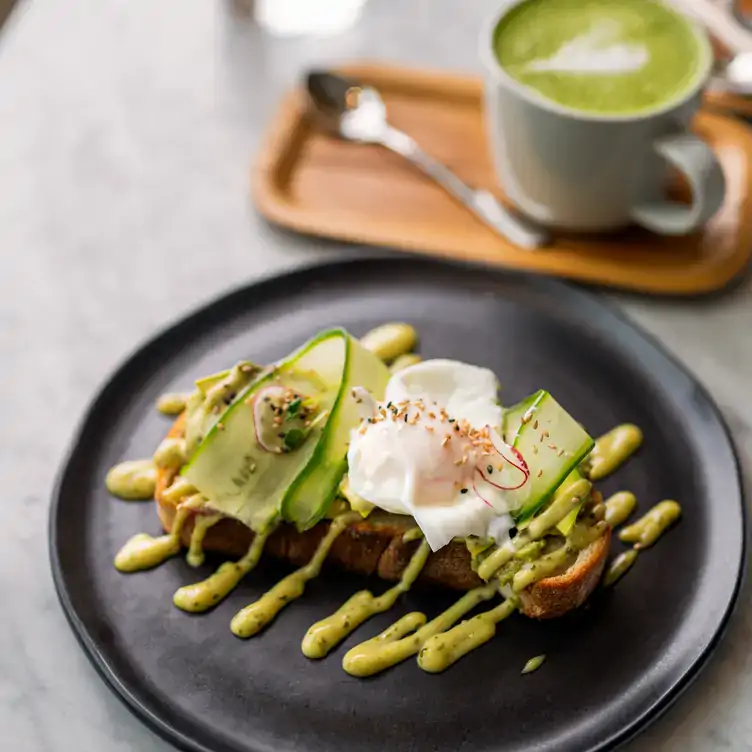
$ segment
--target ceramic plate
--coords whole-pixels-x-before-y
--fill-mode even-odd
[[[157,732],[183,749],[204,752],[405,752],[418,750],[492,752],[603,750],[617,746],[659,715],[696,675],[720,639],[737,597],[744,560],[745,520],[736,454],[717,408],[697,381],[655,342],[591,294],[553,281],[410,257],[351,260],[299,270],[236,290],[178,322],[134,353],[106,384],[86,415],[61,472],[52,505],[50,530],[52,567],[61,602],[80,643],[109,686]],[[677,498],[685,509],[682,521],[640,559],[624,581],[566,618],[541,624],[516,615],[499,626],[497,637],[440,675],[426,675],[412,659],[368,681],[351,678],[340,668],[343,652],[411,610],[439,613],[455,596],[439,590],[415,589],[390,612],[370,620],[325,660],[313,663],[303,656],[298,646],[308,626],[334,610],[358,588],[386,586],[337,571],[327,571],[263,633],[250,641],[237,640],[229,631],[230,617],[289,571],[283,564],[267,561],[211,613],[191,617],[171,606],[171,594],[180,586],[207,576],[218,563],[213,558],[197,573],[177,557],[154,571],[125,576],[114,571],[112,557],[127,538],[138,531],[160,531],[152,503],[126,503],[109,497],[102,482],[108,468],[122,459],[149,456],[170,425],[152,406],[160,392],[188,389],[194,379],[245,358],[266,363],[283,356],[320,329],[343,324],[356,336],[387,320],[407,320],[420,330],[422,356],[453,358],[489,367],[500,377],[506,405],[543,386],[596,435],[625,420],[640,424],[646,437],[642,451],[600,487],[604,494],[625,488],[635,491],[643,511],[662,498]],[[526,660],[544,652],[548,657],[540,671],[521,677]]]

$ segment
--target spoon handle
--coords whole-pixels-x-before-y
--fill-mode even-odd
[[[423,151],[411,137],[388,125],[381,133],[379,143],[394,152],[404,157],[434,180],[478,217],[498,233],[520,247],[531,250],[540,247],[548,240],[548,232],[526,220],[511,213],[488,191],[474,189],[466,184],[444,165]]]

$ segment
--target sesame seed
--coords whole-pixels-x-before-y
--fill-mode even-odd
[[[538,479],[539,478],[542,477],[543,473],[543,471],[544,470],[540,469],[537,474]]]
[[[468,489],[466,488],[462,488],[460,492],[462,494],[466,494],[468,491]]]
[[[558,453],[557,451],[557,456],[561,457],[562,456],[564,455],[565,451],[564,449],[559,449]]]
[[[436,414],[433,412],[429,412],[428,415],[428,417],[432,419],[436,419]]]
[[[538,454],[538,449],[537,445],[533,445],[532,448],[533,454]]]
[[[221,431],[225,430],[225,427],[223,423],[219,422],[217,424],[217,429]]]
[[[549,432],[546,430],[544,430],[543,433],[543,437],[545,438],[549,438],[550,436]]]
[[[434,428],[434,427],[430,425],[429,425],[424,426],[424,427],[426,431],[433,433],[435,429]]]
[[[490,465],[488,465],[487,468],[487,472],[490,474],[494,473],[493,472],[493,467]]]
[[[535,420],[533,424],[533,429],[536,430],[538,429],[539,424],[538,420]]]
[[[451,434],[446,434],[441,444],[442,448],[446,447],[449,442],[451,439]]]

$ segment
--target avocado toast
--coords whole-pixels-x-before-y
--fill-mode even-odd
[[[205,550],[233,557],[206,580],[178,589],[173,600],[180,609],[199,613],[215,606],[256,565],[262,553],[289,561],[300,568],[236,615],[230,626],[236,637],[250,637],[264,629],[282,608],[303,595],[306,585],[325,563],[397,583],[378,596],[366,590],[354,594],[337,612],[311,627],[302,642],[303,653],[320,659],[373,615],[387,610],[416,582],[465,592],[451,608],[429,621],[424,614],[409,614],[382,633],[347,652],[343,668],[357,677],[376,673],[415,654],[424,671],[439,672],[494,635],[496,624],[516,611],[540,619],[557,617],[583,604],[601,579],[612,535],[602,497],[586,476],[593,440],[547,391],[539,391],[505,411],[498,402],[496,376],[486,369],[454,361],[399,358],[413,348],[417,336],[405,325],[388,325],[358,341],[341,328],[323,332],[278,363],[263,368],[245,361],[224,372],[200,379],[186,400],[171,400],[169,413],[180,413],[154,455],[154,464],[140,469],[145,486],[134,491],[135,462],[114,468],[107,478],[108,489],[124,498],[154,498],[165,536],[135,535],[118,553],[114,565],[125,573],[150,568],[187,547],[189,564],[200,565]],[[501,595],[504,600],[496,607],[464,620],[478,605]],[[408,364],[387,370],[384,359]]]
[[[404,533],[415,525],[406,516],[377,512],[347,528],[336,540],[328,556],[328,561],[337,566],[364,575],[375,575],[387,581],[399,580],[417,545],[417,541],[403,541]],[[595,588],[601,576],[609,550],[611,529],[607,528],[604,534],[580,552],[576,560],[565,571],[532,584],[520,593],[521,611],[528,616],[536,618],[554,618],[582,605]],[[468,590],[481,585],[482,581],[472,567],[472,557],[464,541],[455,541],[430,555],[418,577],[418,582],[460,590]],[[286,560],[297,566],[303,566],[309,561],[329,526],[329,521],[322,521],[309,530],[300,532],[292,525],[280,526],[270,537],[264,550],[270,556]],[[203,549],[232,557],[243,556],[255,535],[250,528],[226,516],[210,528],[203,539]],[[164,499],[163,492],[174,480],[177,471],[163,468],[157,470],[155,501],[158,516],[166,533],[171,531],[179,501]],[[187,549],[190,544],[196,517],[203,512],[198,511],[187,519],[180,533],[181,545]],[[167,434],[172,438],[181,438],[184,434],[184,417],[180,416]],[[602,501],[600,492],[593,491],[590,503],[593,507]]]

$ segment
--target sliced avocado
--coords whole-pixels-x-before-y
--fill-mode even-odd
[[[576,508],[571,511],[568,515],[557,524],[557,529],[565,536],[569,535],[576,522],[579,513],[582,506],[581,502]],[[576,467],[561,484],[560,488],[568,487],[585,478]]]
[[[518,491],[518,498],[521,502],[513,516],[518,528],[523,527],[531,519],[594,446],[594,441],[573,417],[568,414],[548,392],[541,390],[506,412],[504,423],[505,440],[510,443],[524,459],[530,472],[529,482]],[[568,516],[561,524],[570,522]]]
[[[355,383],[383,393],[388,377],[386,365],[359,346],[343,329],[334,329],[320,334],[290,356],[263,373],[241,393],[211,428],[182,473],[210,502],[211,507],[237,519],[258,532],[267,530],[285,509],[286,519],[304,526],[324,515],[345,470],[346,443],[351,429],[359,422],[357,411],[350,409],[352,377],[366,379]],[[279,388],[289,389],[315,407],[315,415],[304,432],[295,417],[295,442],[288,442],[286,416],[279,415],[279,443],[272,446],[267,439],[269,424],[256,426],[256,417],[266,415],[256,401]],[[363,359],[362,352],[367,355],[367,367],[355,367]],[[287,498],[293,498],[293,505],[285,504]]]

